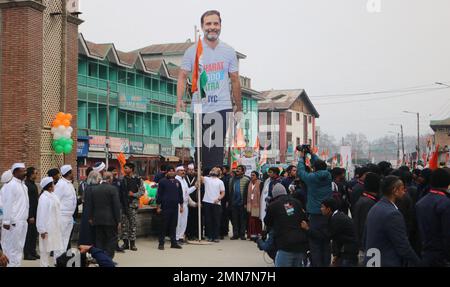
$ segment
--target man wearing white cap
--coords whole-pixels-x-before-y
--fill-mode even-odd
[[[60,168],[62,177],[58,182],[55,187],[54,193],[58,198],[60,202],[61,212],[61,230],[63,241],[63,249],[55,253],[56,258],[63,254],[66,250],[69,243],[71,233],[73,226],[73,215],[75,211],[77,203],[77,196],[74,187],[72,183],[73,177],[72,167],[69,165],[65,165]]]
[[[189,187],[187,182],[185,178],[185,170],[183,166],[179,166],[175,169],[177,174],[175,178],[181,183],[183,194],[183,212],[178,211],[178,222],[176,230],[176,239],[179,243],[183,240],[187,225],[188,213],[188,205],[194,207],[197,205],[190,197],[190,194],[196,190],[196,186]]]
[[[49,257],[51,251],[58,251],[64,249],[61,230],[61,210],[59,198],[54,193],[53,177],[46,177],[41,180],[40,185],[43,191],[40,197],[37,211],[36,226],[39,234],[40,266],[43,267],[49,267]]]
[[[1,180],[0,199],[0,240],[1,238],[1,230],[3,215],[3,208],[2,197],[3,187],[12,180],[13,176],[11,170],[6,170],[1,176]]]
[[[93,170],[97,172],[102,173],[106,167],[105,163],[101,162],[98,162],[94,165]]]
[[[8,267],[20,267],[22,258],[28,224],[27,222],[29,211],[29,206],[28,191],[24,181],[26,173],[25,166],[23,163],[17,163],[12,166],[13,179],[8,184],[4,186],[2,197],[4,215],[2,225],[2,247],[5,254],[9,259]]]

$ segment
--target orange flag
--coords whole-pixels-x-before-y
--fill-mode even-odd
[[[257,153],[260,149],[260,144],[259,137],[257,136],[254,148],[254,149]]]
[[[123,153],[122,152],[117,156],[117,161],[118,159],[123,175],[124,173],[124,166],[126,163],[126,159]]]
[[[237,131],[236,142],[236,147],[240,149],[246,147],[246,143],[244,138],[243,131],[242,129],[238,129]]]
[[[431,158],[429,162],[429,167],[431,170],[435,170],[438,169],[439,165],[438,166],[439,149],[439,145],[437,145],[436,148],[435,152],[433,152]]]

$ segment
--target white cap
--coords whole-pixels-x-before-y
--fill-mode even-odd
[[[10,170],[8,170],[4,172],[1,176],[1,183],[5,184],[12,180],[13,176],[12,171]]]
[[[53,178],[51,177],[45,177],[41,180],[40,184],[41,188],[45,188],[48,184],[53,182]]]
[[[185,170],[184,166],[180,166],[176,167],[176,171],[175,169],[176,172],[180,171],[184,171]]]
[[[63,176],[67,174],[68,172],[72,170],[72,169],[71,165],[65,165],[60,168],[61,174]]]
[[[25,168],[25,164],[23,163],[14,163],[11,169],[11,170],[13,173],[15,169],[21,168]]]
[[[99,172],[103,171],[104,170],[106,166],[105,163],[101,162],[99,162],[95,164],[93,168],[94,171]]]
[[[193,165],[192,163],[188,165],[188,169],[194,169],[195,168],[194,163]]]

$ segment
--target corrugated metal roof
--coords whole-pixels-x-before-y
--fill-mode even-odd
[[[179,43],[159,44],[152,45],[136,50],[144,54],[169,54],[167,53],[174,54],[184,54],[185,51],[190,47],[196,43],[193,42],[187,42],[183,43]]]
[[[430,127],[434,130],[433,128],[435,127],[450,126],[450,116],[449,118],[442,120],[438,120],[430,121]]]
[[[291,90],[273,90],[261,92],[260,97],[264,99],[259,102],[259,110],[286,110],[290,108],[299,97],[308,107],[316,117],[320,116],[312,103],[306,93],[305,89],[293,89]]]

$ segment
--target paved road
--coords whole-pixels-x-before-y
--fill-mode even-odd
[[[128,250],[125,254],[117,253],[114,259],[119,265],[119,267],[268,267],[273,266],[272,261],[267,255],[257,249],[256,244],[251,241],[242,241],[240,240],[232,241],[226,238],[219,243],[207,245],[200,245],[184,244],[182,250],[174,249],[170,249],[170,244],[168,241],[164,251],[158,250],[158,243],[156,238],[146,238],[137,240],[138,251],[135,252]],[[39,260],[36,261],[23,261],[22,266],[31,267],[39,267]]]

